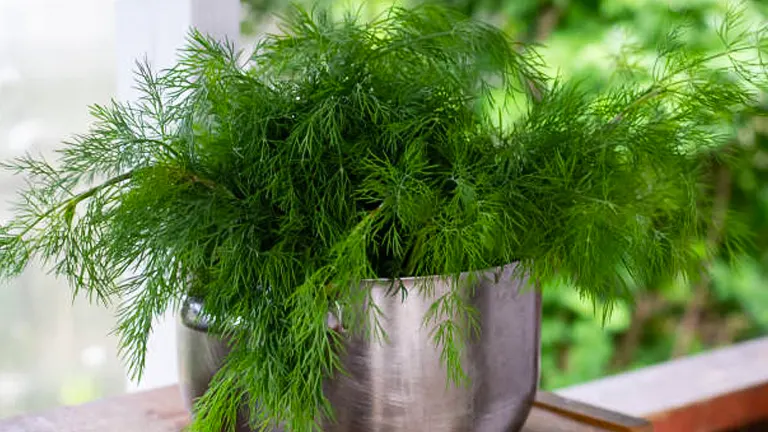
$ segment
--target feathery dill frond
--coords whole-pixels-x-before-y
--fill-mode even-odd
[[[679,33],[671,35],[653,74],[593,96],[573,84],[546,79],[534,49],[517,45],[497,29],[432,5],[411,9],[393,8],[369,23],[352,16],[334,22],[321,12],[292,8],[283,19],[283,33],[266,38],[249,57],[194,31],[176,66],[158,73],[139,63],[137,78],[140,99],[92,107],[94,126],[65,145],[56,164],[27,156],[7,165],[30,178],[11,221],[0,230],[0,273],[7,278],[19,273],[31,258],[40,258],[78,290],[106,302],[121,301],[117,331],[130,371],[140,376],[153,319],[190,294],[202,298],[215,330],[230,341],[232,352],[199,404],[192,432],[233,427],[242,403],[249,407],[255,428],[281,423],[294,432],[315,430],[333,411],[323,394],[323,381],[340,372],[341,336],[326,326],[328,310],[339,310],[348,332],[387,340],[375,324],[376,307],[360,284],[375,278],[393,279],[393,295],[409,296],[396,282],[398,277],[472,273],[518,260],[535,281],[558,276],[572,281],[584,296],[607,306],[627,295],[627,283],[656,281],[692,271],[691,243],[706,231],[702,152],[714,152],[728,139],[727,122],[765,86],[766,31],[734,31],[737,11],[722,24],[723,52],[710,57],[682,44]],[[466,300],[471,287],[457,282],[453,290],[436,301],[426,318],[453,381],[465,379],[460,360],[464,344],[478,331],[476,313]],[[504,102],[516,99],[526,110],[507,127],[503,127]]]

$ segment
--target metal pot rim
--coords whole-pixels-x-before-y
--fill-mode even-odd
[[[210,328],[210,320],[203,307],[204,299],[199,296],[189,295],[184,299],[180,313],[180,320],[186,326],[193,329],[204,332],[208,332]],[[410,285],[414,285],[420,282],[437,281],[452,276],[450,275],[431,275],[429,276],[412,276],[395,278],[365,279],[361,280],[361,286],[367,286],[393,284],[399,281]],[[512,269],[515,275],[519,260],[505,265],[481,270],[466,271],[459,273],[457,277],[461,278],[473,275],[493,275],[498,278],[503,273],[505,269]],[[237,325],[238,318],[233,319],[233,325]]]

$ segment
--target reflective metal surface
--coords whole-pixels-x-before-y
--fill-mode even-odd
[[[440,359],[440,351],[433,342],[431,328],[423,325],[423,318],[434,301],[450,289],[450,284],[437,278],[427,279],[434,289],[430,297],[419,294],[418,284],[426,280],[420,278],[402,279],[410,294],[404,299],[399,295],[388,295],[389,283],[371,282],[372,297],[384,315],[379,319],[389,339],[385,344],[356,338],[349,340],[343,362],[349,374],[327,383],[326,394],[335,408],[336,422],[324,425],[325,432],[512,432],[520,429],[530,409],[539,377],[539,347],[540,295],[522,280],[512,278],[513,265],[488,274],[474,284],[474,294],[470,300],[479,312],[481,331],[479,337],[467,346],[463,365],[471,383],[461,388],[449,383]],[[226,347],[221,341],[206,334],[204,324],[199,320],[203,305],[192,299],[185,304],[179,329],[181,381],[187,402],[202,394],[226,352]]]
[[[207,326],[200,301],[189,297],[183,305],[180,318],[177,327],[177,341],[179,373],[179,382],[185,405],[188,411],[192,412],[194,400],[203,395],[208,387],[209,383],[221,365],[228,351],[226,343],[214,335],[207,333]],[[242,427],[236,432],[250,432],[248,428]],[[239,423],[246,424],[246,419],[242,419]]]

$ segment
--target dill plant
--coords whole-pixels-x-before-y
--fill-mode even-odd
[[[322,13],[295,8],[284,17],[281,34],[268,37],[248,56],[193,31],[177,65],[157,73],[140,63],[136,80],[143,96],[136,102],[92,106],[92,129],[66,143],[55,162],[26,156],[5,165],[30,179],[0,237],[0,270],[5,278],[16,275],[34,258],[96,301],[120,303],[117,329],[122,353],[131,371],[140,378],[152,320],[190,295],[202,298],[215,331],[229,338],[232,350],[208,391],[198,402],[193,432],[233,428],[241,406],[248,406],[256,428],[282,423],[291,431],[311,431],[334,412],[323,394],[323,382],[341,372],[342,336],[326,327],[328,309],[343,311],[347,331],[363,333],[375,306],[363,308],[368,295],[358,287],[364,279],[432,275],[453,276],[515,262],[535,280],[563,277],[598,305],[630,296],[629,286],[698,272],[692,245],[707,228],[706,158],[729,139],[723,130],[737,111],[752,104],[765,82],[765,29],[739,30],[739,13],[731,14],[719,29],[724,45],[721,55],[706,55],[686,46],[683,31],[671,32],[653,73],[594,96],[572,83],[548,79],[533,48],[517,45],[499,30],[437,6],[424,6],[412,9],[393,8],[370,23],[351,17],[335,22]],[[462,381],[460,354],[475,320],[458,284],[453,292],[436,300],[430,322],[452,379]],[[737,246],[740,238],[736,225],[730,227]]]

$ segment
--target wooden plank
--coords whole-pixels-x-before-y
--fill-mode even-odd
[[[5,432],[179,432],[188,423],[189,417],[183,408],[179,390],[175,386],[144,392],[136,393],[98,401],[74,407],[63,407],[44,413],[12,418],[0,422],[0,431]]]
[[[557,391],[559,395],[613,411],[650,419],[658,432],[673,432],[682,431],[703,432],[737,428],[768,418],[768,338],[762,338],[694,356],[676,360]]]
[[[561,396],[552,393],[544,392],[538,392],[534,406],[539,411],[549,411],[562,417],[572,419],[585,425],[591,425],[599,430],[614,431],[649,432],[653,430],[650,423],[645,420],[610,411],[577,401],[567,399]]]
[[[652,413],[649,417],[657,432],[674,432],[681,431],[702,432],[731,430],[768,420],[768,383],[762,385],[691,404],[684,407],[679,407],[663,412]],[[750,430],[768,431],[768,427],[764,427]]]
[[[525,425],[521,432],[605,432],[606,429],[593,425],[583,423],[568,417],[564,417],[552,411],[534,408],[531,412]]]
[[[180,432],[189,421],[189,417],[184,409],[178,388],[173,386],[146,392],[131,394],[95,402],[75,407],[63,407],[44,413],[18,417],[0,421],[0,431],[12,432]],[[541,393],[522,432],[602,432],[606,431],[643,432],[650,430],[643,421],[564,399],[547,393]]]

